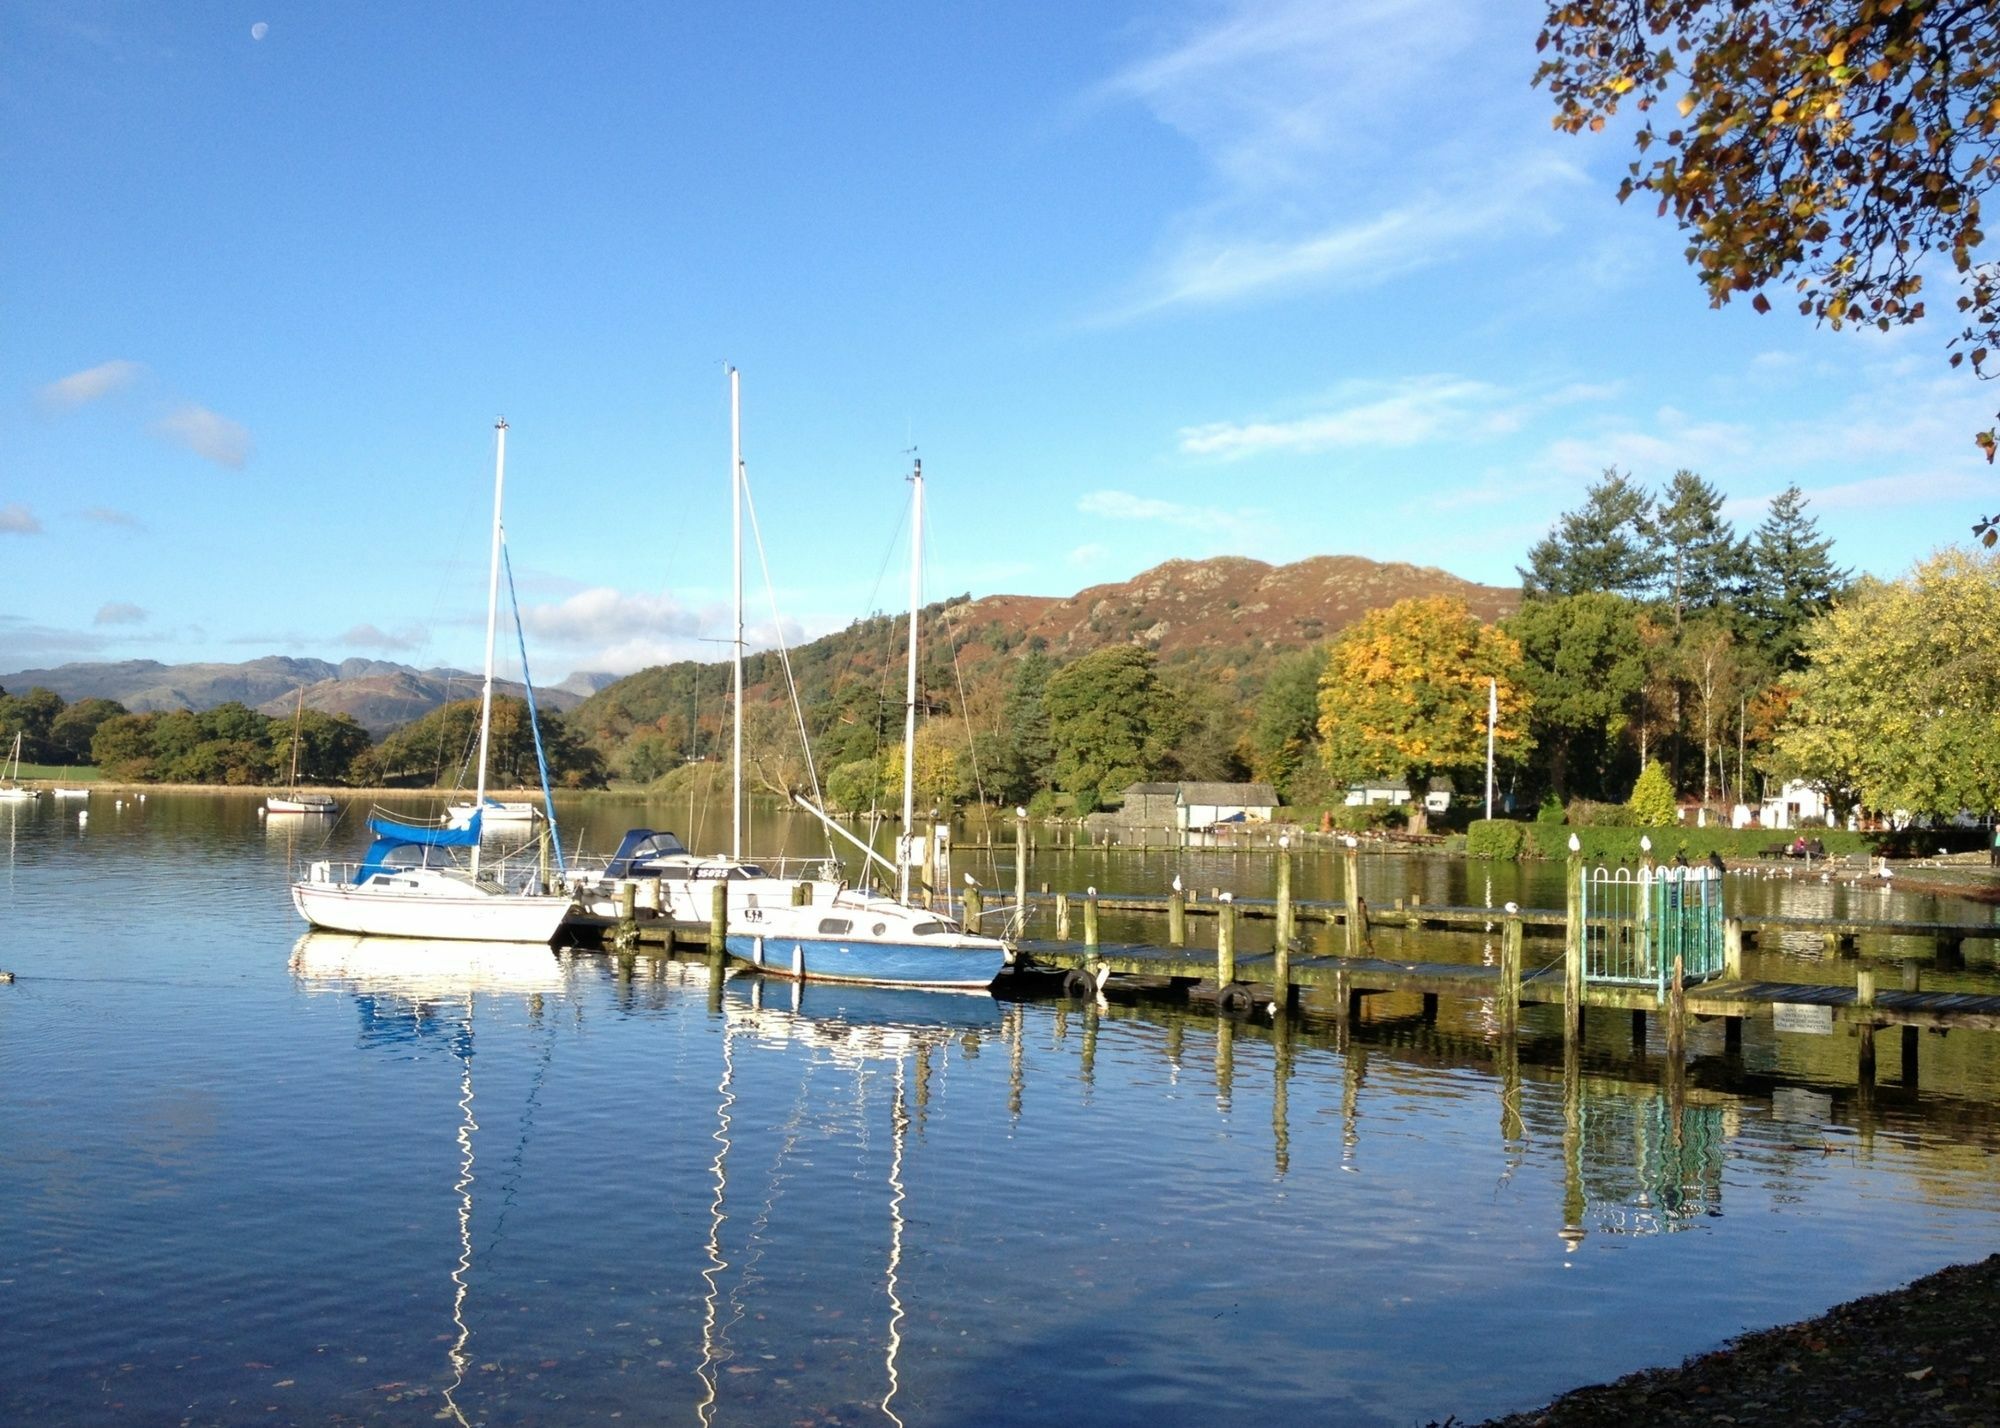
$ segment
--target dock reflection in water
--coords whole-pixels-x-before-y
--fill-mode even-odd
[[[0,1422],[602,1422],[1198,1425],[1251,1419],[1399,1423],[1510,1410],[1991,1251],[2000,1239],[2000,1038],[1976,1032],[1917,1038],[1863,1082],[1853,1038],[1691,1026],[1685,1064],[1607,1015],[1570,1048],[1549,1009],[1525,1008],[1514,1038],[1481,1001],[1371,998],[1359,1023],[1317,1009],[1281,1023],[1162,1003],[1007,1002],[714,979],[700,962],[297,936],[283,881],[291,850],[235,805],[160,799],[91,822],[19,817],[4,910],[14,985],[0,989]]]

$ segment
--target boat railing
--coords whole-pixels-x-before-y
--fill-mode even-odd
[[[480,870],[480,882],[491,884],[510,894],[539,894],[549,891],[538,862],[532,859],[507,860],[503,858],[486,861]],[[353,885],[363,868],[369,866],[365,861],[315,859],[302,865],[300,881],[317,885]],[[426,869],[437,871],[453,868],[453,864],[434,862],[427,865],[412,863],[374,865],[373,871],[393,875],[411,873]]]

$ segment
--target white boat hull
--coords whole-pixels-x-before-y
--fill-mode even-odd
[[[571,911],[571,901],[563,896],[486,892],[460,880],[438,877],[424,878],[401,876],[358,885],[309,877],[292,883],[293,900],[301,916],[316,928],[364,935],[499,942],[549,943]]]

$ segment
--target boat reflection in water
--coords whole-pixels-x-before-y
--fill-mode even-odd
[[[454,1132],[459,1155],[456,1179],[458,1256],[451,1273],[451,1318],[455,1331],[447,1352],[451,1381],[441,1392],[447,1411],[439,1415],[466,1426],[469,1422],[456,1400],[469,1367],[471,1330],[466,1314],[473,1257],[472,1228],[476,1177],[473,1063],[477,998],[526,995],[531,1009],[539,1012],[543,997],[564,991],[567,971],[558,956],[544,945],[379,937],[318,931],[306,933],[295,945],[289,968],[305,990],[353,995],[360,1014],[363,1045],[401,1045],[428,1040],[443,1046],[459,1064],[459,1121]],[[532,1104],[520,1120],[520,1139],[524,1144],[531,1128]]]
[[[712,1195],[705,1281],[698,1421],[706,1428],[715,1421],[721,1368],[733,1353],[727,1331],[743,1317],[743,1292],[758,1279],[753,1260],[734,1267],[724,1256],[722,1238],[729,1216],[729,1163],[739,1038],[753,1056],[759,1047],[808,1051],[854,1073],[857,1109],[864,1127],[885,1112],[869,1101],[873,1069],[887,1067],[893,1077],[886,1110],[890,1131],[889,1161],[881,1172],[888,1233],[881,1283],[887,1308],[879,1411],[899,1428],[904,1424],[894,1404],[901,1387],[898,1361],[907,1311],[902,1298],[902,1264],[907,1232],[905,1163],[912,1116],[910,1080],[915,1079],[919,1115],[936,1093],[931,1059],[944,1044],[1002,1032],[1002,1008],[990,995],[835,984],[772,983],[754,975],[732,978],[722,990],[722,1063],[718,1084]],[[786,1173],[782,1161],[772,1169],[774,1180]],[[726,1321],[721,1313],[725,1300],[733,1307]]]

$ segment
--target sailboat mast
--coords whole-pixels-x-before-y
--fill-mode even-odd
[[[498,590],[502,526],[501,521],[507,422],[502,418],[496,421],[496,462],[489,579],[489,597],[487,614],[477,779],[473,817],[483,822],[488,768]],[[471,855],[471,871],[476,879],[479,871],[480,846],[475,840]]]
[[[902,816],[903,848],[898,860],[898,898],[905,903],[909,901],[910,867],[915,855],[914,803],[914,744],[918,691],[918,618],[921,593],[923,498],[923,479],[920,458],[915,461],[911,480],[913,487],[911,555],[910,560],[910,620],[907,656]]]
[[[733,666],[732,799],[732,858],[740,861],[744,855],[742,833],[743,796],[742,785],[743,749],[743,650],[744,646],[742,513],[743,473],[740,432],[740,372],[730,367],[732,464],[731,469],[733,553],[734,623],[732,644]]]
[[[302,722],[303,696],[303,685],[298,690],[298,700],[295,712],[295,722],[291,753],[290,787],[295,796],[298,784],[298,762],[299,746]]]

